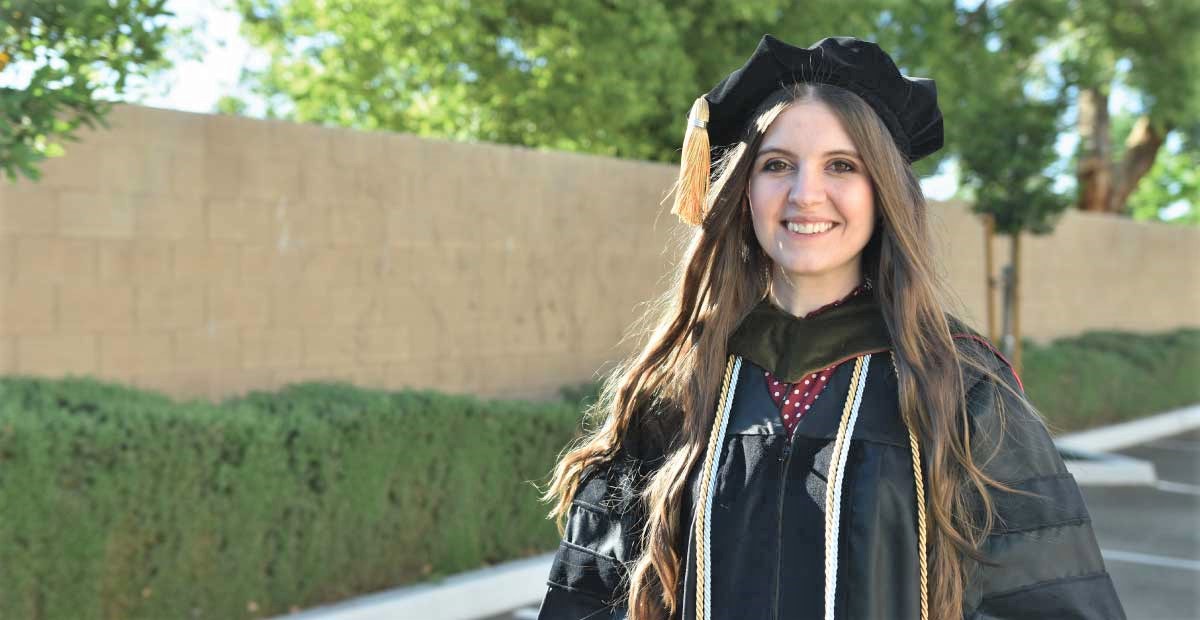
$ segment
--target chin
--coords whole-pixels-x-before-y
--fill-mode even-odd
[[[852,261],[834,262],[826,260],[784,260],[775,260],[780,269],[790,276],[800,278],[826,277],[844,273],[853,273],[856,269]]]
[[[809,278],[827,275],[833,272],[827,269],[820,269],[789,266],[785,265],[781,267],[787,275],[792,277]]]
[[[797,276],[815,276],[827,274],[837,271],[837,266],[823,261],[801,260],[785,260],[775,262],[783,271],[790,275]]]

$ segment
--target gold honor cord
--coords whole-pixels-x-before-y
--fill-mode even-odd
[[[909,437],[918,513],[918,532],[920,591],[920,620],[928,620],[928,579],[927,556],[927,528],[925,498],[922,465],[918,438],[912,427],[908,425],[907,429]],[[899,373],[896,365],[894,352],[890,355],[897,380],[899,386]]]
[[[706,620],[710,615],[711,605],[708,536],[711,528],[712,501],[715,494],[715,480],[714,472],[718,469],[721,449],[726,429],[741,362],[741,358],[737,356],[730,356],[727,366],[713,426],[700,479],[700,487],[704,493],[704,501],[701,512],[695,520],[695,534],[697,558],[696,620]]]
[[[921,620],[928,620],[928,588],[927,565],[927,532],[925,506],[925,499],[919,446],[916,435],[911,428],[908,429],[911,450],[918,507],[918,540],[919,552]]]
[[[828,620],[834,619],[838,561],[838,542],[840,526],[840,513],[841,485],[846,459],[850,448],[849,439],[852,434],[865,387],[871,354],[856,359],[855,365],[837,434],[826,479],[825,530],[825,584],[824,617]]]

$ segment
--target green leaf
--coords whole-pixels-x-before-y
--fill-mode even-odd
[[[20,63],[33,69],[29,84],[24,89],[0,88],[0,129],[0,154],[0,167],[12,181],[20,174],[36,181],[39,177],[36,165],[48,155],[57,156],[64,152],[60,142],[76,139],[74,133],[81,125],[90,127],[103,120],[111,105],[96,99],[96,91],[107,88],[121,94],[129,77],[164,68],[161,51],[171,32],[164,19],[170,16],[163,0],[68,0],[59,2],[0,2],[0,51],[5,55],[0,64]]]

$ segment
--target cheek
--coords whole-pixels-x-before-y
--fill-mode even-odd
[[[875,216],[874,195],[869,184],[864,187],[854,188],[847,196],[848,200],[843,203],[846,207],[845,216],[856,223],[861,228],[865,230],[869,236],[873,229]]]
[[[778,191],[769,180],[761,177],[752,177],[747,189],[747,197],[749,201],[751,215],[755,228],[760,231],[769,229],[768,225],[777,219],[778,209]]]

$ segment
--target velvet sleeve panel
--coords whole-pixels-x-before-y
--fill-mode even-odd
[[[994,565],[977,565],[965,593],[965,617],[974,620],[1096,620],[1125,619],[1125,615],[1105,566],[1093,531],[1091,519],[1076,481],[1065,465],[1042,419],[1023,402],[1021,385],[1005,360],[996,354],[991,367],[1004,385],[984,375],[971,383],[967,396],[972,456],[985,473],[996,480],[1033,496],[989,489],[996,519],[982,550]]]
[[[548,590],[541,607],[538,620],[610,619],[621,617],[628,586],[628,570],[638,553],[642,516],[633,485],[641,474],[636,463],[623,456],[590,472],[581,483],[570,508],[563,538],[555,555],[547,582]]]
[[[647,481],[661,460],[664,442],[668,440],[661,417],[656,414],[648,414],[640,419],[637,428],[628,433],[614,458],[586,473],[581,481],[569,511],[563,539],[554,558],[538,620],[576,620],[583,617],[592,620],[620,620],[626,617],[625,606],[628,594],[629,572],[641,553],[641,537],[645,517],[641,493]]]

